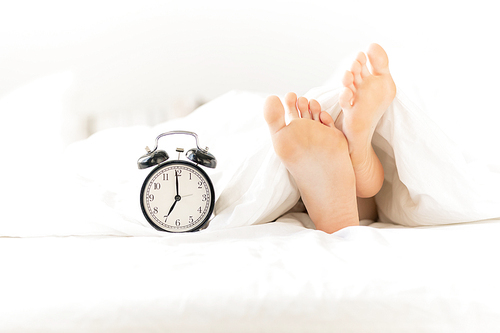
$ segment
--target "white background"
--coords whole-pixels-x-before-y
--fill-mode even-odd
[[[495,108],[495,99],[487,99],[497,94],[498,83],[488,81],[498,75],[498,38],[497,7],[492,1],[343,1],[308,0],[301,1],[258,0],[245,2],[220,0],[210,1],[63,1],[49,0],[45,1],[1,1],[0,13],[0,98],[36,79],[59,73],[67,73],[73,88],[66,94],[62,111],[55,116],[47,114],[47,122],[61,122],[60,134],[66,144],[103,128],[122,125],[153,124],[186,114],[198,105],[233,89],[248,90],[281,95],[290,90],[303,94],[310,88],[323,84],[344,59],[364,50],[370,42],[378,42],[388,50],[393,65],[402,69],[399,80],[412,80],[415,74],[428,83],[428,87],[420,86],[426,96],[447,96],[439,101],[450,108],[438,116],[444,121],[454,116],[450,101],[473,108]],[[406,56],[397,57],[395,49],[403,49]],[[7,111],[1,110],[3,122],[10,116]],[[458,81],[463,91],[457,92]],[[42,120],[36,126],[45,126]],[[419,55],[410,59],[409,54]]]

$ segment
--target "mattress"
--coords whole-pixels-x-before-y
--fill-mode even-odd
[[[278,222],[223,230],[157,237],[80,236],[60,237],[0,238],[0,249],[2,256],[0,332],[288,332],[496,332],[500,326],[499,286],[500,272],[496,264],[500,246],[497,237],[500,231],[500,219],[469,224],[411,228],[375,223],[368,226],[350,227],[331,235],[304,227],[300,222],[308,219],[306,215],[296,213],[281,218]]]

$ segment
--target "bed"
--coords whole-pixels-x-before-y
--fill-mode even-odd
[[[32,143],[33,153],[21,151],[19,156],[37,156],[36,162],[24,163],[21,158],[12,159],[2,183],[6,185],[0,243],[2,259],[0,328],[2,332],[88,331],[97,332],[236,332],[362,332],[468,332],[472,331],[495,332],[500,326],[499,289],[497,285],[500,275],[496,262],[500,247],[496,237],[500,230],[498,186],[498,174],[493,168],[478,170],[477,163],[467,163],[422,111],[400,92],[377,128],[374,143],[386,171],[384,187],[377,197],[380,221],[363,220],[359,227],[349,227],[331,235],[316,230],[306,213],[293,208],[299,198],[295,184],[274,154],[261,113],[264,95],[234,90],[208,103],[186,117],[159,124],[155,127],[141,126],[105,130],[69,146],[64,153],[54,151],[50,142]],[[157,231],[146,222],[139,207],[139,190],[148,170],[138,170],[136,163],[145,145],[151,145],[157,134],[174,129],[194,130],[218,159],[218,167],[208,172],[214,183],[216,192],[216,211],[207,229],[194,233],[174,234]],[[316,97],[327,112],[338,112],[338,89],[327,85],[311,90],[307,95]],[[41,81],[25,89],[25,93],[64,86],[68,75],[62,74]],[[426,128],[427,134],[417,141],[411,131],[421,132]],[[423,182],[419,169],[427,175]]]
[[[372,142],[385,170],[384,186],[376,198],[379,220],[366,220],[330,235],[317,230],[300,205],[296,184],[274,154],[261,108],[266,95],[279,92],[263,88],[264,93],[243,89],[224,92],[183,117],[166,120],[146,112],[154,124],[134,124],[97,130],[91,137],[68,144],[58,134],[62,131],[77,132],[64,120],[69,92],[93,95],[99,92],[78,85],[78,73],[72,70],[50,73],[0,96],[0,148],[2,152],[0,234],[1,271],[0,276],[0,332],[497,332],[500,328],[500,274],[497,257],[500,252],[500,164],[498,126],[493,119],[498,65],[489,64],[488,71],[476,71],[478,60],[498,47],[482,36],[471,44],[467,54],[449,60],[446,52],[420,53],[387,45],[399,93],[378,126]],[[215,211],[206,230],[176,234],[157,231],[143,218],[139,202],[140,188],[149,171],[137,169],[137,160],[160,134],[174,130],[194,131],[218,160],[217,168],[206,170],[215,185]],[[345,67],[341,58],[323,68],[328,78],[304,95],[318,100],[325,111],[337,116],[340,78]],[[462,51],[462,45],[451,40],[441,50]],[[86,116],[85,126],[96,125],[96,112]],[[116,72],[102,72],[101,89]],[[177,144],[189,150],[194,144],[181,138]],[[162,146],[175,157],[175,146]],[[353,53],[352,43],[343,41],[342,45]],[[455,76],[457,65],[461,66],[460,80]],[[108,102],[117,98],[117,94],[110,94]]]

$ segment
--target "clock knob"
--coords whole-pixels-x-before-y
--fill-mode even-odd
[[[193,162],[210,168],[215,168],[217,164],[216,158],[210,153],[208,151],[200,149],[194,148],[191,149],[186,152],[186,157]]]
[[[139,169],[145,169],[159,164],[165,161],[169,158],[168,154],[163,150],[158,150],[151,153],[149,153],[145,155],[140,158],[139,159],[137,163]]]

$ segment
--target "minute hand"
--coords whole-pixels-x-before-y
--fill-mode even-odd
[[[179,189],[178,174],[176,169],[175,173],[176,181],[176,194],[178,197],[179,193]]]

